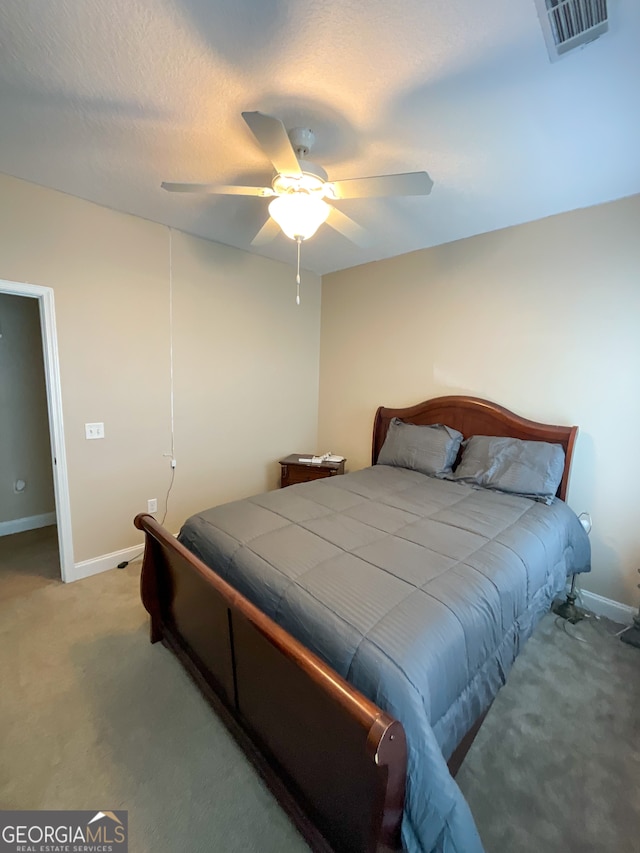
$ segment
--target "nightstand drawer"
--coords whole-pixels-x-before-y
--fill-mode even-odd
[[[325,462],[317,464],[300,462],[298,454],[293,454],[280,461],[281,469],[281,487],[285,487],[296,484],[339,475],[344,473],[345,460],[338,463],[333,463]],[[311,454],[307,456],[302,458],[310,458]]]

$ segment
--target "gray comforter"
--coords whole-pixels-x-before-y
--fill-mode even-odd
[[[517,653],[571,572],[589,570],[589,541],[575,514],[560,500],[549,506],[528,499],[440,480],[413,471],[381,465],[346,475],[299,485],[206,510],[190,518],[181,529],[180,541],[383,709],[402,722],[408,739],[408,778],[402,841],[409,853],[481,853],[482,845],[466,803],[445,762],[470,725],[488,706],[503,683]]]

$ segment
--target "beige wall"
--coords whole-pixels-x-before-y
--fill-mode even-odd
[[[36,299],[13,296],[0,293],[0,523],[51,513],[55,508],[41,333],[40,327],[39,304]],[[23,491],[16,491],[15,482],[21,479],[27,484]]]
[[[0,279],[53,287],[55,298],[75,562],[91,559],[135,544],[141,538],[131,525],[135,513],[146,510],[148,498],[157,498],[161,517],[171,472],[169,459],[162,455],[170,450],[169,317],[169,231],[162,226],[0,175]],[[189,512],[277,485],[279,456],[316,447],[320,303],[320,279],[304,273],[303,304],[296,308],[294,274],[291,267],[210,242],[173,233],[176,476],[166,526],[176,531]],[[106,439],[90,441],[84,439],[84,422],[104,421]]]
[[[350,469],[369,465],[372,419],[378,405],[403,406],[443,393],[471,394],[494,400],[525,416],[548,422],[578,424],[580,428],[567,502],[578,512],[592,513],[593,574],[582,582],[585,589],[636,607],[640,544],[637,513],[640,466],[634,447],[640,415],[640,195],[333,274],[323,278],[319,445],[347,456]]]

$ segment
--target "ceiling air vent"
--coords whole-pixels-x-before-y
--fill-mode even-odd
[[[608,19],[607,0],[535,0],[549,54],[551,61],[555,61],[568,52],[597,38],[608,30]]]

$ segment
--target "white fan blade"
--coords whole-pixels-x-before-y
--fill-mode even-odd
[[[291,143],[284,125],[280,119],[255,111],[253,112],[243,112],[242,116],[258,142],[273,164],[278,173],[297,177],[302,174],[295,151]]]
[[[341,211],[332,206],[326,224],[345,236],[355,244],[363,248],[369,247],[372,242],[371,237],[365,229]]]
[[[265,223],[255,236],[251,243],[252,246],[261,246],[267,244],[277,237],[280,232],[280,228],[276,222],[270,216]]]
[[[364,198],[390,196],[428,195],[433,187],[433,182],[427,172],[417,172],[349,179],[330,182],[336,199]]]
[[[276,195],[273,189],[268,187],[255,187],[228,185],[180,183],[162,182],[161,187],[169,192],[192,193],[220,194],[267,197],[271,197]]]

